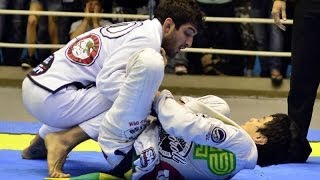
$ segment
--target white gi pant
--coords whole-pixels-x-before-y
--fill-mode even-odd
[[[100,93],[98,89],[94,86],[87,89],[78,89],[71,85],[53,94],[34,84],[29,78],[25,78],[22,87],[22,93],[23,103],[27,111],[43,124],[39,130],[40,137],[44,138],[47,133],[61,131],[72,127],[78,125],[92,138],[97,140],[102,119],[103,119],[106,113],[111,107],[113,102]],[[124,85],[121,89],[119,94],[120,100],[116,100],[118,103],[122,98],[132,103],[124,108],[129,112],[129,108],[134,109],[135,106],[140,106],[136,108],[149,112],[151,108],[143,104],[147,102],[151,104],[155,94],[160,85],[163,78],[164,70],[164,63],[161,55],[153,49],[148,48],[140,53],[147,52],[143,59],[136,55],[131,58],[127,68],[127,76]],[[148,97],[144,100],[135,99],[139,97],[141,99]],[[134,87],[136,84],[140,84],[136,88]],[[144,77],[136,77],[140,75]]]
[[[111,170],[115,167],[124,159],[124,155],[128,153],[131,149],[134,141],[141,132],[145,129],[148,124],[146,120],[151,111],[152,103],[164,77],[164,63],[163,58],[159,52],[157,52],[153,49],[148,48],[135,54],[132,58],[127,66],[126,77],[127,77],[123,85],[120,89],[119,94],[113,105],[106,114],[102,122],[98,139],[98,142],[104,153],[107,162],[105,167],[109,170]]]
[[[22,87],[22,93],[23,103],[27,111],[43,124],[39,130],[40,137],[44,138],[48,133],[53,132],[61,131],[72,127],[78,125],[93,139],[97,139],[98,134],[97,129],[99,128],[101,120],[106,111],[112,106],[112,102],[99,93],[98,89],[95,86],[87,89],[78,89],[71,85],[53,94],[34,84],[29,78],[25,78]]]

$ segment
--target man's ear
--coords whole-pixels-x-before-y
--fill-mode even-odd
[[[165,22],[164,20],[163,28],[164,34],[171,34],[171,33],[174,29],[175,28],[175,24],[171,18],[166,18]]]
[[[267,137],[259,133],[256,133],[254,137],[252,137],[254,142],[255,142],[255,144],[263,145],[267,143],[268,139]]]

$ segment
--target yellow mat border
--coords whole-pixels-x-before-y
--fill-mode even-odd
[[[0,150],[21,150],[28,146],[30,142],[34,137],[36,135],[28,134],[0,134]],[[101,152],[101,150],[99,146],[96,141],[90,140],[86,140],[88,141],[83,142],[73,149],[73,151],[86,151]],[[311,146],[313,150],[311,154],[311,156],[319,156],[320,158],[320,142],[310,142]]]
[[[15,150],[22,150],[29,145],[31,140],[36,136],[32,134],[0,134],[0,149]],[[90,140],[88,140],[80,144],[73,149],[73,151],[90,151],[101,152],[101,150],[99,146],[96,141]]]

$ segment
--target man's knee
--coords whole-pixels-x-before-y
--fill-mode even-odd
[[[163,73],[164,71],[164,62],[163,58],[161,54],[155,50],[151,48],[145,48],[137,53],[133,58],[132,66],[137,65],[141,66],[146,70],[149,72],[155,73],[160,72],[158,73]]]
[[[198,98],[197,100],[205,104],[211,108],[214,109],[225,116],[230,117],[230,108],[226,101],[221,98],[217,96],[212,95],[209,95]]]

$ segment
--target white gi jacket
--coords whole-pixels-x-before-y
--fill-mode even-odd
[[[126,22],[115,24],[94,29],[79,36],[73,39],[62,48],[57,51],[32,70],[25,79],[22,86],[23,102],[26,110],[42,123],[44,124],[39,131],[40,136],[44,138],[46,134],[63,130],[78,125],[93,139],[97,139],[101,121],[106,113],[115,104],[116,98],[118,101],[126,100],[128,103],[119,105],[122,109],[126,106],[132,107],[140,103],[135,109],[129,108],[139,115],[145,112],[147,114],[142,119],[146,118],[150,111],[155,92],[160,87],[164,72],[164,64],[160,51],[162,40],[163,32],[161,23],[156,19],[151,20]],[[141,119],[128,111],[124,111],[121,115],[130,114],[130,118],[115,117],[119,122],[124,123],[131,120]]]
[[[119,88],[125,79],[126,67],[129,61],[129,57],[138,51],[147,48],[151,48],[160,53],[162,38],[162,26],[156,18],[152,20],[126,22],[94,29],[83,34],[73,39],[65,46],[43,61],[38,67],[34,68],[28,76],[34,83],[49,91],[54,93],[71,84],[80,87],[86,86],[92,83],[96,82],[97,87],[109,100],[114,101],[118,94]]]
[[[179,105],[170,95],[164,95],[163,93],[156,104],[155,109],[157,111],[159,120],[162,126],[154,124],[146,129],[140,136],[135,143],[135,149],[140,158],[133,163],[136,165],[132,178],[135,179],[229,179],[242,169],[253,169],[257,161],[257,151],[256,146],[251,137],[237,124],[216,110],[197,100],[188,101],[184,106]]]

